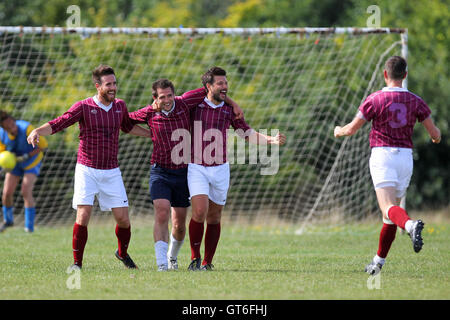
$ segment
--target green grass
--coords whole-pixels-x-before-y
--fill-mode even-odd
[[[176,272],[156,272],[151,226],[134,224],[129,252],[140,268],[134,271],[128,270],[113,256],[117,244],[113,224],[90,225],[81,280],[81,289],[67,289],[66,282],[69,276],[65,271],[72,263],[71,241],[72,227],[38,227],[34,234],[27,234],[18,226],[0,234],[0,300],[11,299],[139,299],[252,300],[281,299],[286,300],[317,299],[450,299],[450,223],[427,223],[423,232],[425,244],[423,250],[418,254],[414,253],[408,236],[398,233],[380,277],[380,289],[369,290],[367,286],[368,275],[362,271],[376,252],[380,227],[380,223],[373,223],[325,228],[318,227],[303,235],[295,235],[292,228],[272,230],[268,227],[231,227],[223,226],[221,239],[213,262],[216,267],[214,272],[190,272],[186,270],[190,257],[188,237],[179,256],[180,271]]]

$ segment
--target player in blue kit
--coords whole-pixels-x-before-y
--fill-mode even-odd
[[[30,232],[34,232],[34,223],[36,210],[35,207],[35,201],[33,197],[33,189],[39,175],[41,164],[45,150],[48,146],[47,140],[42,137],[39,141],[38,145],[34,147],[27,142],[27,137],[34,128],[30,123],[24,120],[17,120],[4,111],[0,111],[0,152],[9,151],[16,155],[17,164],[11,171],[6,172],[2,195],[2,205],[4,222],[0,227],[0,232],[2,232],[8,227],[14,225],[13,208],[14,201],[13,197],[15,190],[23,176],[21,191],[24,200],[25,214],[25,231]]]

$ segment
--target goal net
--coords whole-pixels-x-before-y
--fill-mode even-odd
[[[0,108],[9,112],[17,119],[28,120],[36,127],[62,114],[75,102],[94,95],[96,91],[91,80],[91,71],[101,63],[110,65],[115,69],[118,82],[117,97],[126,101],[129,111],[134,111],[151,103],[151,83],[160,78],[169,78],[175,85],[177,95],[201,86],[201,75],[213,65],[226,69],[229,86],[228,95],[243,108],[246,120],[255,131],[274,135],[277,130],[287,136],[287,143],[279,148],[243,144],[231,131],[228,145],[231,168],[231,183],[223,216],[230,224],[244,222],[274,226],[291,225],[301,229],[323,220],[337,223],[364,218],[378,211],[368,167],[369,148],[368,141],[369,124],[356,135],[346,139],[334,139],[333,126],[348,123],[357,112],[357,108],[368,94],[384,86],[382,74],[384,62],[390,55],[406,53],[406,29],[313,28],[233,29],[144,28],[138,29],[0,27]],[[73,192],[73,179],[78,147],[78,124],[48,138],[49,144],[34,192],[37,208],[36,225],[73,224],[74,218],[71,203]],[[120,134],[119,163],[128,193],[131,219],[139,217],[152,221],[153,209],[149,196],[148,185],[150,166],[149,161],[153,146],[150,139]],[[24,208],[19,187],[15,195],[15,217],[20,220]],[[107,216],[95,205],[94,216]]]

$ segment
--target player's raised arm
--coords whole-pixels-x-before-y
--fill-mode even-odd
[[[131,131],[127,132],[132,135],[144,137],[148,137],[151,138],[151,131],[142,127],[138,125],[134,125]]]
[[[334,130],[334,135],[336,138],[344,136],[349,136],[353,135],[363,126],[366,121],[365,119],[358,114],[352,121],[346,125],[342,127],[340,126],[336,126]]]
[[[34,147],[38,146],[40,136],[47,136],[52,134],[52,129],[49,123],[45,123],[45,124],[31,131],[27,138],[27,142],[33,146]]]
[[[428,132],[430,136],[433,143],[440,143],[441,139],[441,133],[439,129],[439,128],[436,127],[431,117],[429,117],[423,121],[422,120],[422,124]]]
[[[249,137],[248,136],[248,140],[250,143],[259,144],[272,144],[279,145],[281,146],[285,144],[286,140],[286,136],[283,134],[278,132],[275,136],[271,136],[262,134],[254,130],[253,130]]]
[[[131,112],[128,113],[130,119],[133,124],[148,124],[148,117],[149,111],[148,113],[149,108],[153,108],[154,108],[152,104],[150,107],[149,106],[139,109],[135,111]]]

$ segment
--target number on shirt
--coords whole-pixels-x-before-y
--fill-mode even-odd
[[[406,125],[407,123],[407,109],[405,105],[401,103],[392,103],[389,107],[389,111],[393,116],[392,115],[392,120],[389,121],[389,125],[393,128],[400,128]]]

